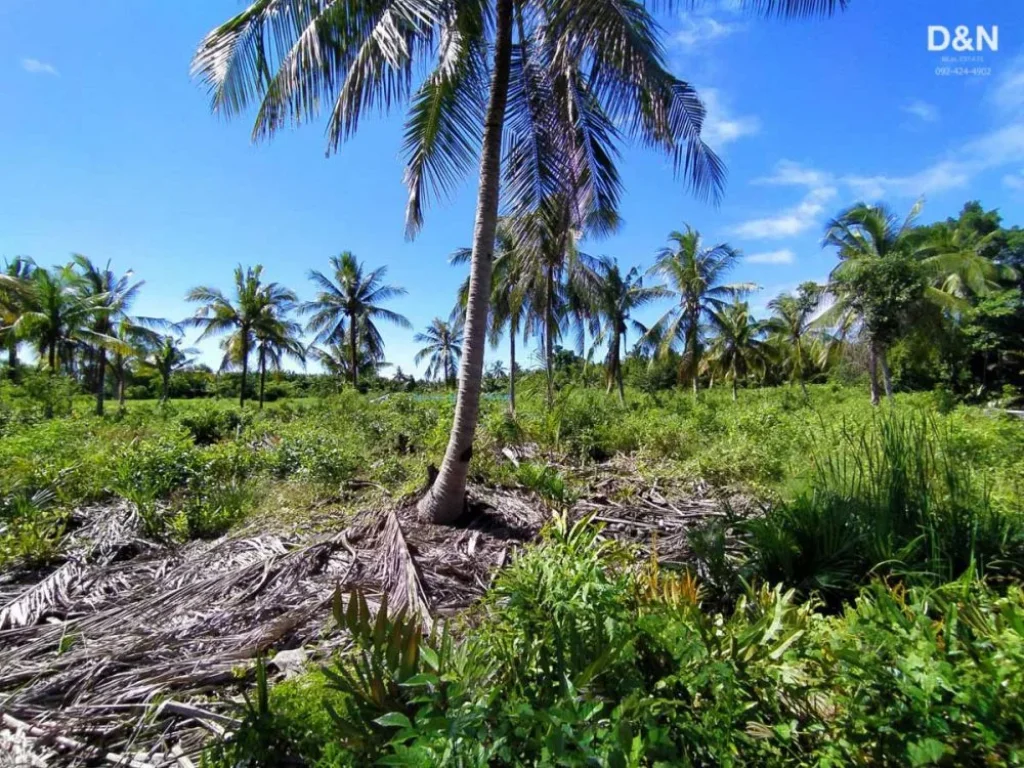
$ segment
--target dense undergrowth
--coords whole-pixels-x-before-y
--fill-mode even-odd
[[[1024,475],[1024,432],[1019,421],[940,401],[928,393],[898,396],[894,405],[872,410],[860,391],[820,385],[807,398],[789,389],[744,392],[736,405],[726,393],[631,394],[626,407],[592,389],[564,389],[551,409],[527,393],[513,419],[501,401],[486,402],[472,467],[476,482],[521,487],[562,511],[593,490],[587,465],[628,454],[640,475],[663,486],[700,479],[747,493],[765,503],[763,515],[708,524],[691,538],[695,556],[690,571],[671,573],[646,565],[588,524],[557,519],[543,542],[505,568],[483,606],[422,638],[413,616],[369,616],[356,596],[337,606],[338,618],[358,641],[357,648],[325,667],[254,695],[243,730],[207,753],[210,765],[258,764],[549,765],[1003,765],[1023,762],[1024,528],[1020,483]],[[453,404],[448,397],[338,395],[323,399],[287,400],[243,413],[223,402],[131,403],[127,413],[98,418],[67,392],[49,400],[9,389],[0,394],[0,565],[56,563],[79,506],[123,496],[137,506],[149,536],[170,542],[218,535],[240,524],[338,526],[338,515],[416,492],[444,450]],[[499,450],[510,445],[533,457],[514,464]]]
[[[1016,586],[1001,594],[968,579],[933,588],[873,583],[838,615],[823,614],[814,600],[797,602],[794,592],[763,586],[746,588],[728,611],[714,613],[701,605],[703,587],[693,578],[631,566],[632,559],[585,521],[571,528],[556,522],[546,539],[501,573],[486,603],[451,632],[444,628],[419,641],[419,623],[403,615],[371,619],[357,597],[336,604],[337,619],[354,633],[358,648],[324,668],[280,685],[252,701],[244,726],[233,741],[216,745],[208,755],[208,765],[596,765],[619,766],[660,765],[1004,765],[1024,762],[1024,593]]]

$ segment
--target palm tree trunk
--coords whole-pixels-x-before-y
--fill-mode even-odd
[[[515,369],[516,365],[515,358],[515,332],[514,328],[510,326],[510,358],[509,381],[509,412],[514,416],[516,411],[515,400]]]
[[[891,375],[887,360],[887,356],[885,347],[880,347],[878,354],[878,360],[882,373],[882,377],[885,394],[888,400],[892,400],[893,394]]]
[[[247,383],[248,365],[249,353],[248,344],[243,341],[242,350],[242,364],[241,377],[240,398],[239,400],[240,408],[244,408],[246,384]]]
[[[872,405],[877,406],[880,400],[877,367],[878,358],[875,343],[870,342],[868,352],[868,370],[869,376],[870,396]]]
[[[355,318],[354,315],[350,317],[350,366],[351,382],[354,389],[358,386],[357,354],[357,341],[355,325]]]
[[[18,364],[17,349],[17,341],[15,338],[11,338],[9,342],[8,351],[8,378],[13,382],[17,382],[17,368]]]
[[[732,398],[734,402],[738,400],[738,394],[737,379],[735,374],[732,379]]]
[[[259,394],[259,409],[262,410],[264,405],[264,397],[266,373],[265,350],[261,348],[259,356],[260,379]]]
[[[162,387],[161,402],[163,403],[167,402],[169,395],[169,388],[170,370],[162,372]]]
[[[548,408],[552,408],[554,397],[553,374],[553,331],[554,327],[553,292],[554,283],[553,268],[550,264],[547,268],[546,283],[547,284],[545,302],[545,331],[544,335],[545,353],[545,362],[547,385],[547,391],[546,395]]]
[[[104,411],[105,383],[106,369],[106,349],[100,348],[96,360],[97,369],[96,372],[96,414],[103,417]]]
[[[615,367],[615,377],[617,381],[618,387],[620,404],[625,405],[624,386],[621,353],[620,336],[616,334],[614,355]]]
[[[497,0],[494,60],[488,107],[483,136],[479,187],[462,360],[454,421],[447,450],[436,480],[418,505],[420,517],[436,523],[451,523],[462,514],[465,504],[465,487],[478,415],[491,283],[492,263],[499,206],[502,138],[510,75],[512,40],[513,0]]]
[[[124,360],[122,355],[118,354],[116,362],[118,397],[118,402],[119,410],[124,410],[125,402],[125,396],[126,374],[124,366]]]
[[[54,340],[50,342],[48,351],[49,355],[49,365],[50,375],[55,375],[56,371],[56,341]]]

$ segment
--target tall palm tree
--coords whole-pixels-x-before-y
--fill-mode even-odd
[[[229,298],[218,289],[207,286],[199,286],[191,289],[186,296],[187,301],[200,304],[193,317],[184,321],[183,325],[202,329],[197,341],[221,334],[229,334],[224,343],[225,353],[222,368],[237,364],[241,369],[240,407],[244,407],[249,360],[255,345],[255,332],[265,305],[265,292],[276,290],[277,283],[266,284],[262,282],[262,265],[243,269],[239,264],[234,271],[234,299]]]
[[[598,260],[596,272],[596,290],[588,299],[592,311],[591,330],[594,346],[607,344],[606,367],[607,389],[609,394],[617,384],[620,402],[625,402],[622,364],[622,351],[626,346],[627,332],[630,322],[639,339],[648,329],[631,317],[633,312],[660,298],[670,297],[671,293],[663,286],[644,286],[639,268],[634,267],[623,275],[617,262],[613,259],[605,257]]]
[[[388,267],[381,267],[366,273],[364,267],[351,252],[346,251],[338,256],[331,257],[332,277],[315,270],[309,271],[309,277],[320,289],[313,301],[303,303],[299,308],[300,313],[311,315],[306,329],[316,334],[315,343],[334,344],[347,343],[349,351],[349,372],[353,386],[358,385],[358,362],[360,345],[366,345],[375,355],[383,353],[383,340],[376,325],[377,321],[386,321],[404,328],[411,328],[411,324],[404,316],[383,307],[380,303],[407,294],[404,288],[383,283]]]
[[[104,267],[98,266],[82,254],[72,254],[72,261],[83,277],[80,289],[84,297],[95,304],[96,309],[92,318],[92,328],[96,341],[88,348],[90,365],[96,400],[96,415],[103,415],[108,350],[113,350],[116,356],[131,352],[131,346],[123,347],[119,338],[118,327],[123,321],[139,328],[169,327],[168,322],[152,318],[130,318],[129,313],[145,281],[132,281],[134,273],[130,270],[119,276],[111,270],[109,260]]]
[[[161,377],[161,395],[160,402],[167,402],[169,395],[169,387],[172,374],[186,369],[196,363],[193,356],[199,353],[198,349],[190,348],[182,349],[180,340],[172,335],[165,335],[142,361],[144,365],[157,371]]]
[[[431,379],[443,378],[446,387],[450,386],[463,354],[463,331],[461,323],[457,317],[447,321],[435,317],[430,326],[424,332],[415,334],[414,341],[426,345],[416,353],[415,362],[418,364],[427,358],[429,364],[424,378]]]
[[[259,409],[263,408],[267,368],[280,371],[284,358],[292,358],[305,366],[306,351],[301,339],[302,327],[298,322],[288,319],[287,315],[296,307],[298,300],[295,292],[276,284],[271,284],[264,289],[262,312],[255,329],[256,350],[259,374]]]
[[[799,285],[796,295],[784,292],[770,301],[767,306],[773,315],[763,323],[770,341],[778,352],[779,362],[791,385],[798,381],[805,396],[807,395],[806,378],[809,371],[813,369],[816,359],[820,358],[821,345],[812,324],[824,290],[822,286],[810,281]]]
[[[163,344],[165,337],[155,330],[151,318],[135,318],[124,314],[118,321],[112,331],[112,335],[119,343],[114,347],[110,365],[114,377],[119,409],[123,411],[125,406],[128,363],[133,358],[144,360],[152,351]],[[167,321],[159,321],[158,325],[178,333],[182,330],[176,325]]]
[[[877,405],[879,401],[878,369],[881,368],[885,395],[892,398],[892,382],[887,360],[887,348],[896,338],[925,295],[939,303],[955,302],[954,297],[927,283],[924,246],[913,226],[924,205],[919,200],[904,219],[898,218],[887,206],[858,203],[842,212],[827,224],[823,245],[837,247],[839,262],[829,275],[828,291],[833,300],[831,307],[819,317],[818,324],[840,327],[864,336],[867,344],[871,402]]]
[[[712,311],[709,315],[709,325],[715,334],[710,345],[708,359],[709,367],[716,371],[724,380],[731,382],[733,401],[737,399],[738,382],[756,368],[764,363],[764,343],[759,337],[762,331],[762,325],[751,316],[748,303],[737,298],[733,302]]]
[[[721,243],[708,247],[704,246],[699,232],[687,225],[684,232],[674,231],[669,236],[671,245],[660,250],[656,262],[648,272],[666,279],[668,294],[678,299],[678,303],[664,314],[652,327],[650,333],[660,340],[658,354],[663,355],[681,343],[683,348],[680,369],[680,382],[691,379],[694,395],[698,392],[700,365],[703,348],[703,331],[714,313],[724,309],[728,300],[738,292],[755,289],[752,284],[726,284],[719,281],[739,262],[740,254],[729,245]]]
[[[331,375],[342,381],[346,379],[351,379],[351,364],[350,351],[345,344],[332,344],[324,346],[311,346],[307,352],[307,356],[317,362]],[[377,376],[382,368],[389,368],[391,364],[383,359],[381,350],[370,349],[364,341],[358,351],[357,366],[358,377],[364,378]]]
[[[431,194],[449,194],[479,159],[479,182],[466,323],[466,358],[460,369],[460,388],[449,445],[438,476],[418,508],[425,519],[449,523],[461,514],[479,406],[494,246],[505,148],[506,190],[511,209],[528,210],[550,189],[571,189],[583,216],[591,207],[615,207],[620,185],[613,164],[622,130],[640,144],[665,151],[698,193],[718,195],[723,179],[723,166],[699,138],[704,112],[693,88],[667,72],[657,27],[646,6],[637,0],[597,0],[583,4],[569,0],[413,0],[289,3],[259,0],[207,35],[196,54],[192,70],[211,87],[213,111],[235,115],[258,102],[254,136],[269,136],[290,122],[315,119],[323,105],[333,103],[327,131],[331,150],[356,131],[364,109],[386,108],[412,98],[405,139],[409,196],[406,227],[412,235],[422,224],[423,209]],[[789,16],[831,11],[847,0],[750,0],[748,5],[761,13]],[[670,11],[683,2],[665,0],[661,5]],[[427,74],[413,93],[416,75]]]
[[[0,347],[5,348],[7,352],[8,379],[16,382],[18,374],[18,350],[19,340],[15,326],[23,310],[29,304],[31,286],[29,281],[35,266],[29,258],[17,257],[6,262],[0,274]]]

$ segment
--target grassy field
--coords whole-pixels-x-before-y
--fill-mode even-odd
[[[337,606],[337,620],[357,641],[346,653],[253,699],[237,738],[209,748],[209,764],[424,765],[674,765],[1019,764],[1024,746],[1024,597],[1018,587],[1024,564],[1024,429],[1018,420],[973,407],[953,406],[932,393],[898,395],[892,405],[872,409],[861,389],[821,386],[743,391],[735,404],[728,392],[628,394],[626,407],[596,389],[566,387],[548,409],[539,395],[526,392],[513,419],[501,398],[486,401],[474,453],[472,483],[516,494],[551,519],[540,539],[503,570],[483,601],[428,637],[419,635],[417,618],[382,611],[373,625],[353,595]],[[125,413],[95,418],[87,398],[62,398],[49,419],[37,400],[9,395],[0,401],[0,565],[11,574],[61,565],[80,508],[125,499],[137,509],[144,537],[167,548],[241,531],[340,531],[359,510],[397,508],[421,490],[444,449],[454,404],[447,396],[341,394],[323,399],[284,400],[242,412],[229,401],[129,402]],[[586,501],[613,493],[628,508],[631,493],[645,488],[747,501],[746,512],[713,517],[690,534],[692,559],[683,569],[638,559],[628,544],[606,535],[585,515]],[[610,490],[603,480],[613,469],[634,479]]]

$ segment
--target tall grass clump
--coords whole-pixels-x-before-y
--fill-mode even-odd
[[[970,457],[954,440],[951,432],[932,417],[922,413],[890,411],[862,424],[845,423],[825,430],[811,455],[812,471],[806,488],[747,526],[750,563],[754,574],[772,583],[784,582],[806,594],[818,592],[831,599],[848,596],[872,574],[938,583],[954,580],[967,572],[990,580],[1019,573],[1024,565],[1024,527],[1019,503],[996,503]]]

